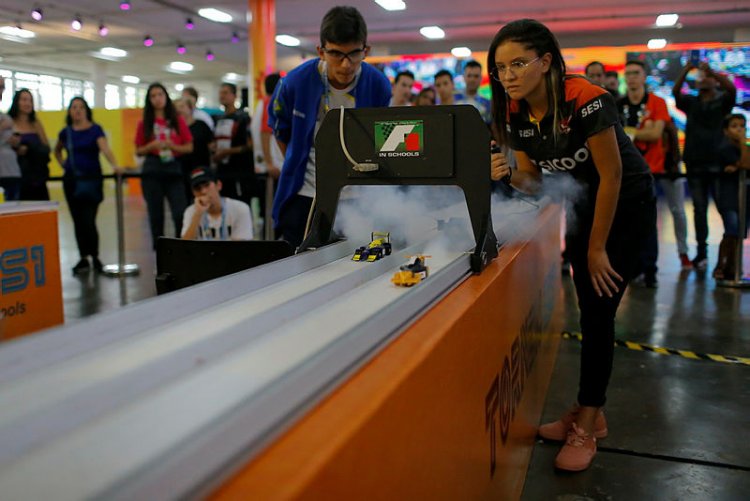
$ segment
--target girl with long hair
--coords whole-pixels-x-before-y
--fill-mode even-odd
[[[20,193],[20,200],[50,200],[49,193],[46,184],[49,174],[49,162],[50,146],[43,125],[36,117],[33,96],[28,89],[19,89],[14,95],[8,114],[13,120],[13,136],[10,143],[16,151],[18,162],[22,174]]]
[[[182,219],[187,203],[184,187],[180,156],[193,152],[193,139],[185,120],[178,115],[165,87],[159,83],[153,83],[149,86],[143,113],[143,119],[138,123],[135,142],[137,155],[145,157],[142,170],[142,189],[147,206],[154,248],[158,237],[164,235],[164,197],[168,200],[177,238],[180,236]]]
[[[64,168],[63,185],[65,197],[74,223],[75,234],[81,260],[73,267],[73,274],[88,272],[92,268],[101,273],[103,266],[99,258],[99,239],[96,223],[98,208],[103,199],[102,172],[99,154],[104,154],[113,170],[119,171],[116,160],[109,146],[103,129],[93,121],[92,110],[83,97],[75,97],[70,101],[66,117],[66,127],[60,131],[54,153],[57,160]],[[63,150],[67,152],[63,160]]]
[[[534,20],[524,19],[505,24],[490,44],[487,67],[490,73],[497,140],[514,150],[518,168],[512,172],[502,152],[492,155],[491,178],[497,180],[510,176],[512,186],[523,192],[537,192],[543,185],[542,169],[569,173],[582,189],[573,203],[577,224],[572,230],[570,253],[579,305],[581,330],[583,335],[578,401],[559,421],[540,426],[539,435],[547,439],[566,441],[555,462],[559,470],[578,471],[588,468],[596,452],[596,439],[607,435],[607,427],[602,410],[612,369],[615,314],[636,263],[643,240],[655,223],[655,204],[652,179],[647,165],[619,124],[616,102],[606,90],[579,76],[566,75],[565,63],[557,40],[547,27]],[[559,176],[544,176],[544,182],[559,182]]]

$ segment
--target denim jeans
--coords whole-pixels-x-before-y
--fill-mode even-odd
[[[674,232],[677,245],[678,254],[688,254],[687,235],[687,223],[685,209],[685,178],[678,178],[673,180],[668,178],[660,178],[658,183],[663,192],[673,219]]]
[[[688,183],[693,203],[694,213],[694,220],[697,248],[697,257],[701,258],[705,258],[707,253],[707,241],[709,230],[707,216],[708,212],[709,194],[717,204],[718,180],[715,175],[709,174],[688,177]]]

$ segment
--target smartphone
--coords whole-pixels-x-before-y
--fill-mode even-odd
[[[701,57],[700,50],[691,50],[690,53],[690,62],[694,67],[698,67],[701,61]]]

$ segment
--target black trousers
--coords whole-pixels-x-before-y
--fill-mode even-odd
[[[20,196],[19,200],[26,201],[49,201],[50,199],[46,181],[28,181],[23,178],[20,190]]]
[[[99,206],[101,202],[97,202],[76,200],[73,195],[75,190],[75,180],[71,180],[63,179],[63,185],[65,197],[70,210],[73,221],[76,240],[79,251],[80,257],[84,258],[87,256],[98,257],[99,253],[99,237],[96,225],[96,218]]]
[[[177,160],[167,163],[162,163],[158,157],[148,155],[144,161],[142,172],[142,190],[147,206],[153,245],[155,249],[157,238],[164,235],[164,199],[166,198],[169,204],[177,239],[181,236],[182,219],[187,205],[185,194],[183,176],[180,164]]]
[[[282,239],[288,242],[296,249],[302,243],[309,212],[312,205],[313,198],[299,195],[295,195],[283,206],[279,215],[279,221],[276,229],[281,233]]]
[[[643,246],[656,223],[656,210],[655,199],[649,195],[640,200],[626,200],[619,203],[606,245],[606,250],[612,267],[623,279],[623,283],[619,284],[619,292],[610,297],[599,297],[593,288],[588,268],[588,244],[594,213],[580,214],[577,230],[571,237],[572,246],[570,255],[580,312],[580,322],[583,339],[582,345],[578,402],[583,406],[602,407],[606,401],[606,393],[612,369],[614,349],[614,327],[616,312],[628,282],[632,277]]]
[[[713,198],[714,202],[718,204],[717,194],[719,190],[719,182],[715,175],[705,173],[702,175],[697,175],[688,177],[688,184],[693,203],[694,217],[694,224],[696,236],[697,248],[697,257],[701,258],[705,258],[707,253],[707,240],[709,232],[708,221],[708,216],[709,196]],[[690,168],[688,172],[690,175]]]

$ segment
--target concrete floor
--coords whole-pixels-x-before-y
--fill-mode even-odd
[[[750,491],[750,448],[747,443],[750,422],[750,366],[695,360],[616,347],[614,368],[606,408],[610,435],[599,443],[599,451],[590,470],[576,474],[556,472],[552,466],[560,445],[539,441],[534,449],[522,500],[746,500]],[[660,230],[659,289],[630,287],[618,312],[616,335],[619,339],[704,353],[750,357],[750,292],[716,287],[711,276],[719,235],[712,235],[709,272],[680,271],[669,212],[660,204],[659,218]],[[562,341],[541,422],[556,420],[576,398],[580,347],[576,340]],[[572,280],[564,278],[567,330],[578,331],[578,313]],[[710,228],[722,228],[718,215],[712,212]],[[745,270],[750,270],[750,246],[745,246]]]
[[[523,494],[524,500],[720,500],[747,499],[750,491],[750,448],[747,444],[750,422],[750,367],[695,360],[616,348],[614,369],[607,408],[610,436],[602,442],[593,466],[587,472],[571,475],[554,472],[553,463],[559,445],[539,442],[535,447]],[[659,289],[630,288],[621,305],[616,329],[617,338],[698,352],[750,357],[750,292],[717,288],[710,275],[720,235],[721,222],[713,207],[710,216],[710,263],[709,272],[680,272],[669,213],[661,203],[659,209],[660,240]],[[53,198],[60,201],[60,240],[66,322],[154,296],[155,257],[151,249],[144,202],[140,196],[126,197],[126,226],[127,260],[141,266],[140,276],[118,279],[92,274],[75,278],[70,271],[78,259],[70,217],[60,189],[52,189]],[[562,341],[542,421],[555,420],[575,398],[580,348],[575,340]],[[113,194],[101,206],[98,221],[101,237],[101,258],[106,263],[116,263],[116,232]],[[578,331],[575,293],[570,279],[564,279],[567,330]],[[745,270],[750,271],[750,245],[745,247]],[[689,242],[693,242],[691,210],[688,206]]]

